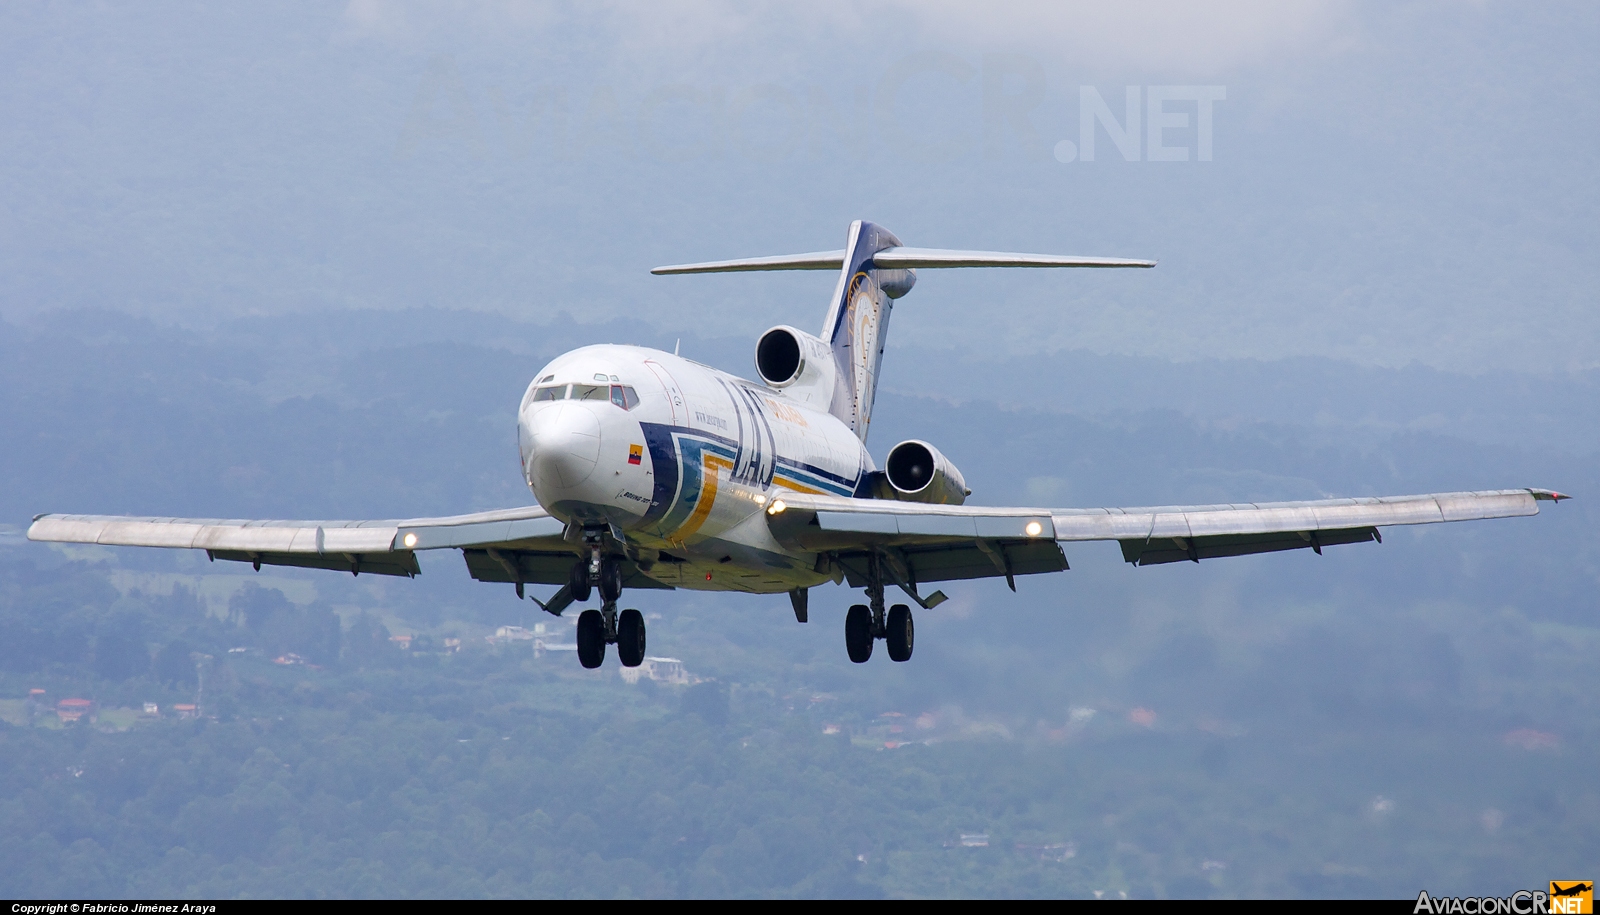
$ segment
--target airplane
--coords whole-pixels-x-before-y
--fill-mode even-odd
[[[956,268],[1151,268],[1154,261],[905,247],[886,228],[861,220],[851,223],[843,250],[657,267],[654,275],[783,270],[837,271],[820,336],[783,324],[764,331],[755,344],[756,380],[745,379],[667,352],[638,346],[592,345],[559,356],[534,375],[516,412],[522,475],[537,505],[438,518],[329,521],[225,520],[45,514],[33,518],[29,540],[205,550],[209,559],[398,576],[419,574],[418,550],[460,549],[472,579],[513,584],[519,599],[528,585],[559,586],[539,607],[556,615],[598,593],[600,607],[581,610],[577,624],[577,653],[583,668],[600,668],[611,644],[625,667],[637,667],[646,656],[646,626],[639,609],[617,609],[624,591],[674,588],[788,595],[797,622],[807,622],[810,589],[831,581],[866,594],[845,613],[845,647],[852,662],[867,662],[880,639],[896,663],[914,654],[914,617],[908,604],[884,605],[890,585],[926,611],[947,599],[941,590],[923,594],[923,585],[1002,576],[1015,592],[1015,577],[1067,570],[1061,543],[1114,539],[1135,566],[1349,544],[1381,540],[1380,527],[1536,515],[1539,502],[1569,498],[1552,490],[1529,488],[1377,498],[1124,508],[993,507],[968,505],[964,475],[931,442],[910,439],[890,447],[881,469],[866,446],[892,305],[912,290],[920,270]]]

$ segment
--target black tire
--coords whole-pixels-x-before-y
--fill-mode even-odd
[[[609,603],[615,602],[620,598],[622,591],[622,569],[620,560],[613,558],[604,558],[601,564],[599,580],[599,590],[602,601]]]
[[[890,607],[887,619],[887,630],[886,635],[887,649],[891,659],[896,662],[904,662],[911,658],[914,645],[914,626],[912,614],[907,605],[897,604]]]
[[[852,605],[847,613],[845,624],[845,631],[847,650],[851,661],[855,663],[863,663],[869,660],[872,654],[874,641],[871,630],[872,616],[868,607],[864,605]]]
[[[569,575],[569,587],[573,600],[580,603],[588,601],[591,595],[591,584],[588,577],[588,561],[580,560],[573,566]]]
[[[604,619],[600,611],[590,608],[579,615],[576,638],[578,659],[584,668],[593,669],[600,667],[604,661],[606,648]]]
[[[646,653],[646,626],[642,614],[636,609],[625,609],[621,612],[618,622],[618,636],[617,643],[619,659],[624,667],[633,668],[641,665]]]

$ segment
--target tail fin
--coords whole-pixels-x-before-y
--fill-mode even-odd
[[[893,301],[909,292],[916,280],[915,268],[1012,267],[1145,268],[1156,266],[1154,261],[1117,258],[1067,256],[902,247],[894,234],[868,221],[852,222],[845,250],[654,267],[652,274],[663,275],[782,270],[841,270],[840,276],[820,338],[831,347],[837,369],[831,412],[849,425],[864,442],[867,436]]]
[[[884,249],[900,247],[900,241],[889,231],[868,221],[857,220],[851,224],[839,279],[821,333],[822,340],[831,346],[837,369],[831,412],[845,423],[864,441],[867,437],[893,300],[906,294],[915,282],[915,272],[908,269],[884,269],[874,264],[873,256]]]

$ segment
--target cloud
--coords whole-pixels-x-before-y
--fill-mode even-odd
[[[1099,70],[1158,69],[1194,75],[1212,74],[1231,68],[1283,59],[1308,47],[1340,42],[1351,26],[1345,4],[1323,0],[1295,3],[1254,0],[1202,3],[1179,0],[1129,0],[1113,4],[1052,0],[979,5],[951,0],[894,0],[888,5],[899,9],[929,35],[955,44],[1005,45],[1033,53],[1043,52]]]
[[[1336,46],[1348,41],[1355,19],[1344,2],[1320,0],[1290,3],[1255,0],[1197,3],[1180,0],[1135,0],[1114,4],[1090,2],[1018,2],[979,5],[961,0],[883,0],[877,3],[755,3],[708,0],[662,4],[614,2],[562,8],[545,2],[430,4],[351,0],[344,15],[345,24],[360,35],[401,44],[432,44],[470,37],[476,44],[540,43],[559,33],[618,62],[647,67],[732,70],[801,68],[818,56],[834,64],[838,51],[870,49],[889,57],[931,45],[960,50],[1011,51],[1044,56],[1067,65],[1101,71],[1154,70],[1202,77],[1241,66],[1287,60],[1311,48]]]

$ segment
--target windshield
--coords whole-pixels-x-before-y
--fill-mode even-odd
[[[570,399],[577,400],[608,401],[625,410],[632,410],[640,404],[640,397],[631,385],[577,384],[575,385],[554,385],[534,388],[530,391],[524,403],[532,403]]]

